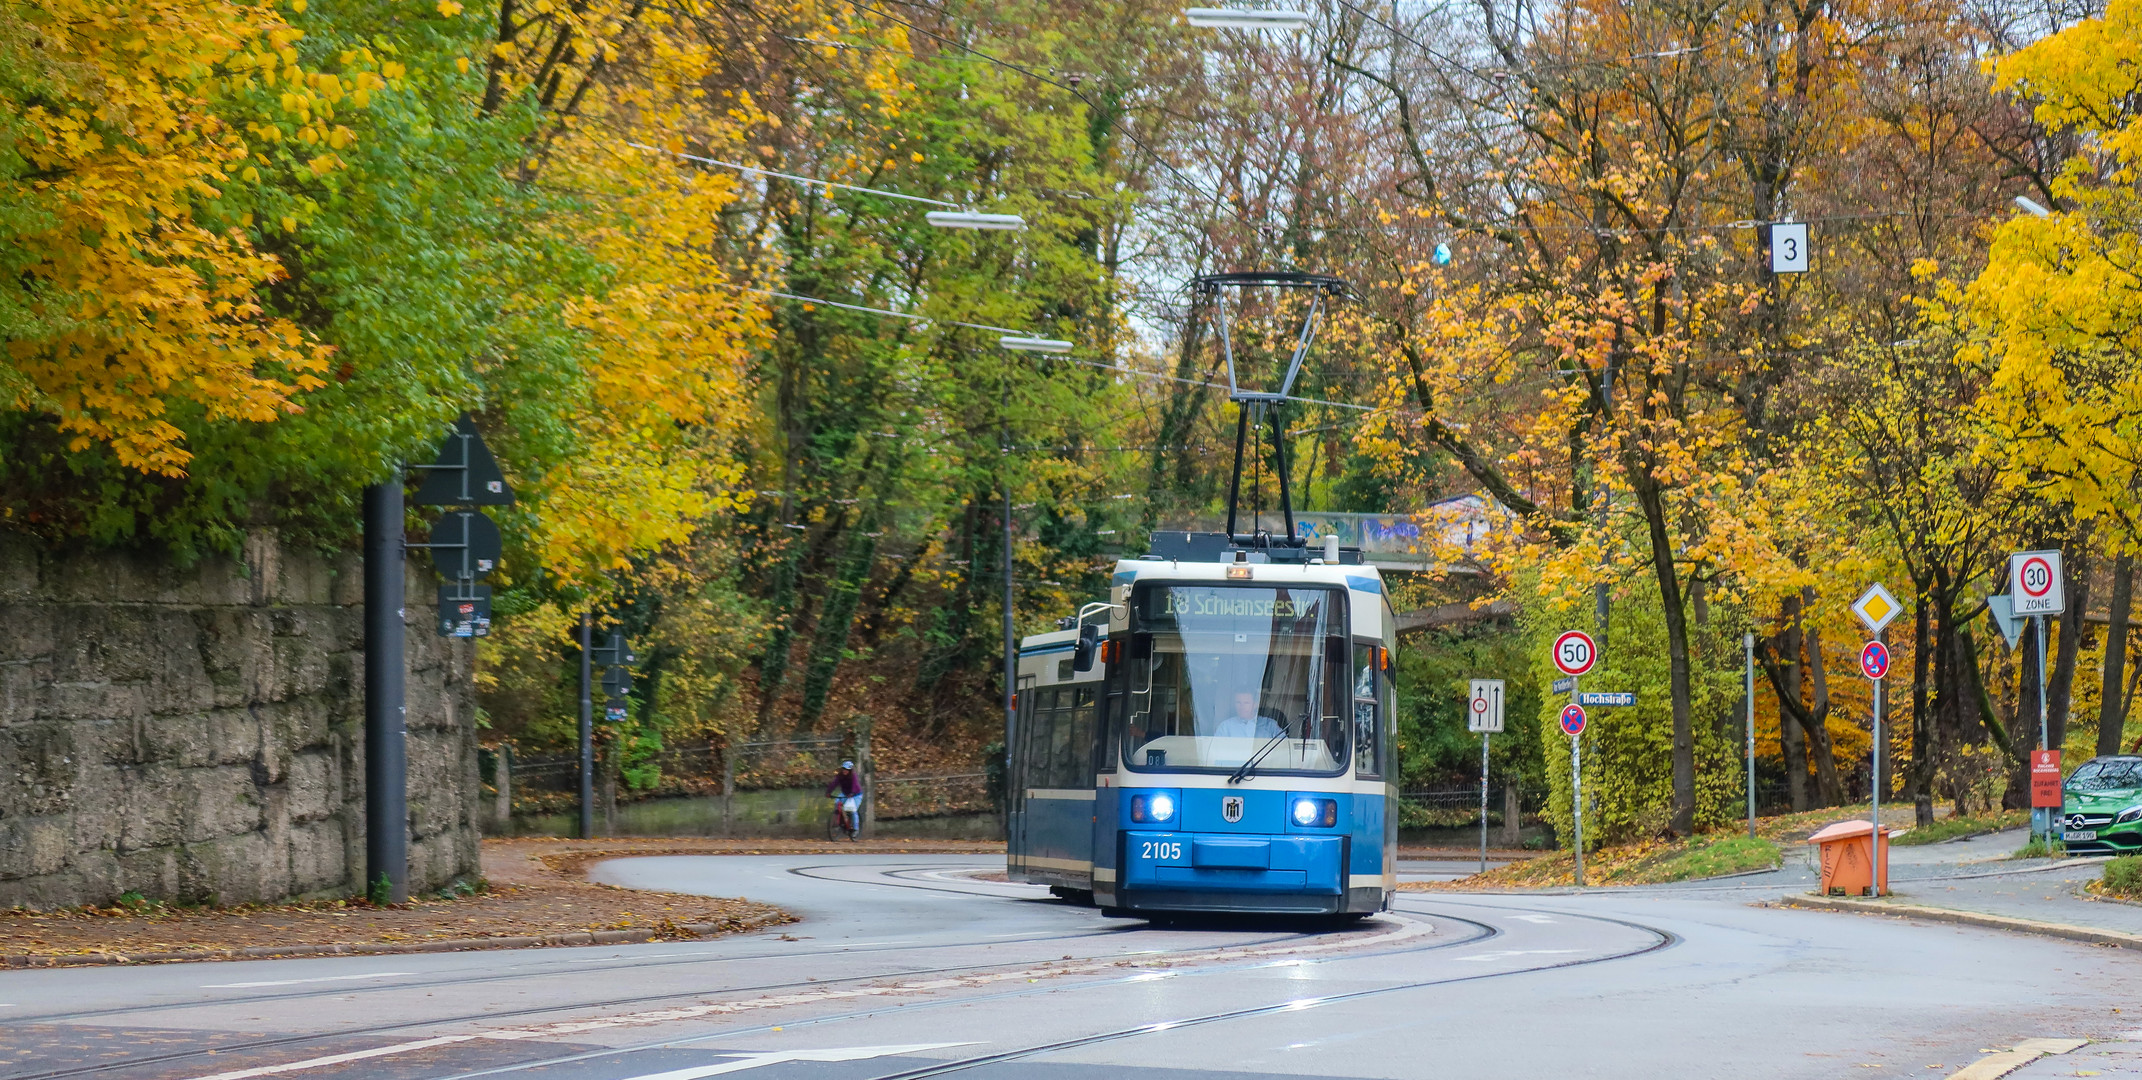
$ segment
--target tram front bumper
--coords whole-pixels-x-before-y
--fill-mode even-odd
[[[1120,886],[1136,898],[1126,897],[1128,907],[1175,906],[1153,893],[1240,894],[1285,894],[1338,897],[1344,894],[1344,837],[1125,831],[1122,835]]]

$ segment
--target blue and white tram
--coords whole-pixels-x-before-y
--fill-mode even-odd
[[[1075,627],[1025,638],[1020,649],[1008,821],[1009,878],[1050,885],[1060,895],[1095,902],[1111,913],[1238,912],[1362,915],[1385,909],[1396,887],[1396,785],[1391,678],[1395,625],[1379,574],[1351,550],[1305,547],[1242,547],[1221,534],[1155,533],[1152,555],[1117,563],[1108,603],[1089,604]]]

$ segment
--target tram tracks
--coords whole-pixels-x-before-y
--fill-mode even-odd
[[[1250,1007],[1218,1011],[953,1060],[877,1076],[871,1080],[924,1080],[985,1066],[1025,1060],[1044,1055],[1212,1024],[1288,1013],[1415,990],[1598,964],[1636,957],[1672,947],[1681,940],[1671,932],[1618,919],[1579,915],[1570,917],[1614,923],[1644,931],[1657,939],[1647,945],[1604,955],[1537,964],[1514,969],[1407,982],[1386,986]]]
[[[738,986],[707,987],[451,1015],[243,1041],[12,1076],[6,1080],[62,1080],[254,1051],[387,1035],[414,1030],[639,1006],[718,995],[725,998],[790,991],[834,992],[841,987],[897,979],[978,977],[998,970],[1034,968],[1036,960],[999,959],[980,963],[880,970],[844,977],[798,979]],[[267,1004],[320,997],[421,990],[431,987],[546,979],[583,974],[582,969],[515,972],[477,978],[450,978],[376,986],[348,987],[123,1007],[39,1016],[9,1017],[5,1026],[16,1027],[146,1013]],[[1089,957],[1085,963],[1155,962],[1213,952],[1213,946],[1198,945]],[[609,967],[660,967],[800,958],[795,952],[763,953],[683,959],[636,965],[628,957]],[[1018,945],[1117,936],[1138,930],[1137,926],[1056,934],[1044,933],[996,941],[990,945]],[[942,942],[842,950],[848,955],[946,950]],[[1301,936],[1296,934],[1269,934],[1233,943],[1230,948],[1260,948]],[[948,888],[942,891],[968,893],[972,891]]]
[[[1018,965],[998,962],[870,973],[843,979],[773,982],[751,986],[649,994],[599,1001],[583,1001],[369,1026],[341,1031],[272,1038],[38,1073],[13,1080],[50,1080],[177,1064],[193,1059],[229,1061],[233,1053],[424,1029],[440,1030],[454,1025],[562,1013],[579,1013],[717,994],[727,997],[756,992],[826,988],[899,978],[978,975]],[[1557,911],[1557,916],[1621,924],[1653,936],[1653,941],[1637,949],[1494,971],[1416,980],[1342,994],[1205,1013],[950,1061],[889,1075],[900,1078],[933,1076],[1187,1027],[1244,1019],[1425,988],[1619,960],[1669,947],[1679,940],[1668,931],[1610,918]],[[1224,956],[1251,948],[1269,955],[1273,946],[1290,938],[1323,938],[1331,956],[1274,960],[1269,965],[1324,964],[1477,945],[1504,933],[1496,925],[1439,910],[1424,910],[1407,903],[1398,912],[1409,921],[1425,918],[1466,926],[1471,932],[1428,942],[1379,948],[1374,938],[1349,945],[1342,935],[1275,934],[1225,947],[1174,948],[1105,958],[1109,964],[1204,964],[1170,969],[1169,975],[1194,978],[1244,969]],[[1047,993],[1074,992],[1152,979],[1151,969],[1119,977],[946,996],[933,1000],[909,1000],[818,1016],[741,1026],[703,1035],[610,1047],[458,1074],[441,1080],[473,1080],[648,1050],[684,1048],[771,1032],[870,1019],[895,1009],[922,1010],[982,1004]],[[1001,892],[945,885],[877,880],[863,883],[1010,899]],[[1055,941],[1118,934],[1122,929],[1029,937],[1021,941]],[[495,1035],[524,1038],[557,1037],[531,1029],[523,1033],[481,1032],[444,1040],[486,1039]],[[760,953],[749,956],[694,958],[679,963],[786,958],[794,953]],[[866,950],[892,953],[945,947],[936,943]],[[499,979],[544,977],[567,972],[507,974]],[[587,1025],[560,1020],[555,1027],[604,1027],[600,1019]],[[254,995],[256,1001],[314,995]],[[1484,905],[1515,914],[1530,910],[1500,905]]]

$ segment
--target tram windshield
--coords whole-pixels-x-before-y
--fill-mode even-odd
[[[1127,680],[1123,746],[1126,767],[1136,771],[1236,771],[1253,762],[1256,774],[1335,775],[1347,765],[1348,734],[1347,625],[1342,591],[1336,589],[1199,584],[1140,586],[1133,596],[1133,631],[1122,673]]]

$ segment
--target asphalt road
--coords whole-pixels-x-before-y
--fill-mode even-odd
[[[1788,889],[1762,882],[1540,897],[1404,893],[1394,912],[1350,929],[1248,920],[1158,928],[1054,901],[1041,889],[972,880],[1000,858],[887,856],[651,857],[602,864],[594,876],[610,883],[770,900],[803,917],[780,931],[683,944],[0,973],[0,1077],[217,1080],[387,1078],[394,1080],[687,1080],[740,1073],[749,1080],[885,1080],[931,1076],[1222,1080],[1239,1077],[1790,1077],[1945,1076],[1994,1047],[2041,1036],[2119,1038],[2142,1024],[2142,970],[2125,952],[1977,929],[1751,905]]]

